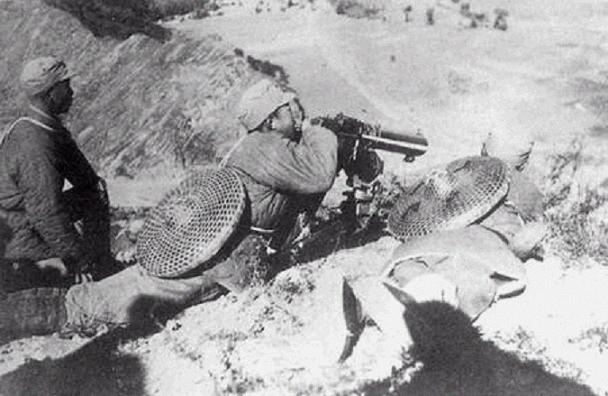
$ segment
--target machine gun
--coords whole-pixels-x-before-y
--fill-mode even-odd
[[[403,154],[405,162],[411,162],[417,157],[426,153],[428,146],[427,140],[419,131],[415,134],[391,131],[384,129],[379,125],[373,125],[349,116],[340,113],[333,117],[326,116],[313,119],[312,123],[320,125],[334,132],[340,137],[351,138],[363,149],[375,149]]]
[[[300,247],[305,244],[341,234],[351,235],[367,229],[369,222],[379,209],[374,207],[374,199],[382,188],[377,178],[383,171],[383,163],[374,151],[379,150],[402,154],[405,162],[411,162],[426,152],[428,148],[427,139],[419,132],[414,134],[387,130],[378,125],[373,125],[341,113],[335,116],[325,116],[312,119],[311,124],[320,125],[334,132],[342,142],[340,144],[349,147],[344,152],[339,154],[341,165],[347,176],[347,185],[349,189],[343,192],[345,199],[341,204],[339,216],[309,229],[305,238],[296,238],[295,242],[299,243]]]

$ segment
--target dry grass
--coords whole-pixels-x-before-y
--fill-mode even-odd
[[[608,265],[608,224],[602,214],[608,204],[608,195],[602,192],[580,184],[577,177],[577,172],[581,165],[582,157],[582,144],[580,140],[574,140],[567,151],[553,156],[551,162],[551,167],[545,188],[546,199],[545,206],[545,217],[549,226],[550,234],[548,242],[553,252],[564,259],[570,265],[575,261],[583,257],[589,257],[604,265]]]
[[[569,340],[572,343],[577,343],[582,344],[586,348],[591,348],[597,350],[601,353],[608,351],[608,322],[606,324],[588,329],[582,332],[579,336]]]
[[[252,69],[268,76],[276,80],[285,85],[289,85],[289,75],[282,66],[273,63],[269,61],[265,60],[258,59],[250,55],[246,55],[244,51],[239,48],[235,48],[234,52],[236,56],[245,59],[247,63]]]

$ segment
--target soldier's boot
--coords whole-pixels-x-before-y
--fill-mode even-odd
[[[27,337],[33,335],[41,335],[50,334],[59,330],[67,321],[67,314],[65,302],[66,289],[54,288],[29,289],[7,294],[0,302],[0,344],[19,338]]]

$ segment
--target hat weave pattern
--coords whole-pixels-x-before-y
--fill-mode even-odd
[[[506,196],[509,186],[509,170],[505,163],[497,158],[484,156],[471,156],[452,161],[445,168],[434,170],[403,194],[399,199],[391,211],[388,218],[388,230],[396,238],[404,241],[415,236],[421,236],[437,231],[461,228],[474,222],[486,214]]]
[[[168,278],[180,276],[204,263],[213,257],[234,232],[246,205],[246,195],[243,184],[235,171],[229,168],[206,169],[189,176],[176,188],[168,193],[147,217],[137,242],[137,260],[151,275]]]

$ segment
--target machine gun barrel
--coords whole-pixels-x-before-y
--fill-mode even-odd
[[[412,161],[415,157],[425,154],[428,148],[428,140],[420,133],[413,134],[409,133],[384,130],[379,125],[378,127],[341,113],[333,117],[326,116],[317,118],[315,122],[319,123],[324,127],[334,131],[337,135],[359,140],[369,148],[404,154],[406,161]]]
[[[368,135],[362,134],[361,137],[364,141],[368,141],[373,148],[402,154],[408,156],[419,156],[425,154],[428,148],[428,143],[425,137],[419,134],[414,135],[381,130],[375,135]]]

